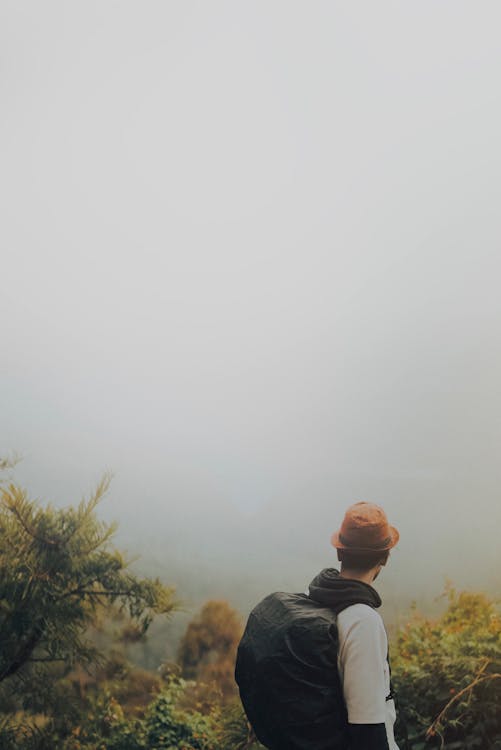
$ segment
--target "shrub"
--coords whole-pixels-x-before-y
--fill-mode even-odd
[[[403,748],[441,747],[462,750],[501,748],[501,715],[499,709],[501,702],[501,617],[495,602],[481,593],[459,592],[447,587],[448,609],[437,621],[415,615],[398,633],[392,655],[392,677],[397,697],[399,718],[399,739]]]

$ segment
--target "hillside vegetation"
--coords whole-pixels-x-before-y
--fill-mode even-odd
[[[14,482],[0,487],[0,640],[0,746],[6,750],[55,750],[255,750],[259,747],[242,712],[233,679],[234,659],[243,624],[237,612],[225,601],[208,601],[189,623],[174,661],[158,663],[152,671],[137,667],[130,661],[131,645],[145,643],[153,618],[172,618],[179,607],[173,588],[157,580],[133,576],[123,555],[112,544],[114,527],[100,522],[95,511],[110,482],[105,477],[89,500],[63,510],[32,501]],[[437,619],[425,618],[415,611],[393,637],[391,663],[398,708],[397,740],[402,750],[441,748],[464,750],[501,748],[501,616],[496,602],[482,593],[457,591],[447,587],[445,612]]]

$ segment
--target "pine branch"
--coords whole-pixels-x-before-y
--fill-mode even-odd
[[[58,539],[49,539],[36,533],[34,529],[30,526],[26,517],[26,513],[22,513],[18,505],[27,505],[25,492],[11,484],[7,490],[2,490],[2,500],[5,504],[8,510],[12,513],[26,533],[35,540],[43,544],[50,546],[58,546],[62,541]]]
[[[113,476],[111,472],[106,472],[99,482],[92,496],[88,501],[82,500],[78,507],[78,516],[79,523],[69,534],[65,536],[64,541],[66,543],[72,539],[72,538],[92,516],[93,512],[108,490],[110,486]],[[108,538],[115,530],[112,525],[104,537]],[[100,546],[102,542],[100,539],[96,546]],[[92,548],[87,551],[92,551]]]
[[[0,682],[14,674],[29,660],[34,650],[40,641],[44,633],[45,628],[41,621],[36,627],[31,635],[19,650],[16,656],[4,670],[0,674]]]

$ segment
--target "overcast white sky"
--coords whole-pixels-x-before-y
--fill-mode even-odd
[[[472,499],[484,505],[487,524],[500,523],[501,382],[500,313],[501,7],[498,2],[2,1],[0,6],[1,399],[0,453],[15,449],[25,457],[19,472],[34,494],[70,503],[91,486],[104,467],[117,472],[112,514],[125,517],[141,486],[141,515],[169,504],[174,496],[190,512],[214,496],[249,512],[301,485],[308,504],[308,486],[334,488],[336,476],[399,478],[402,488],[424,478],[464,481],[472,488]],[[333,497],[333,527],[343,507],[359,497]],[[490,495],[475,498],[477,482],[488,483]],[[435,500],[421,498],[423,508],[433,512]],[[404,510],[392,509],[396,520],[405,525]]]

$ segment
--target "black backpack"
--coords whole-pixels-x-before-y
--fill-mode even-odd
[[[348,746],[347,714],[337,667],[338,637],[336,622],[336,610],[315,601],[305,594],[277,592],[269,595],[252,610],[238,648],[235,675],[244,709],[257,737],[264,746],[273,750],[345,750]]]

